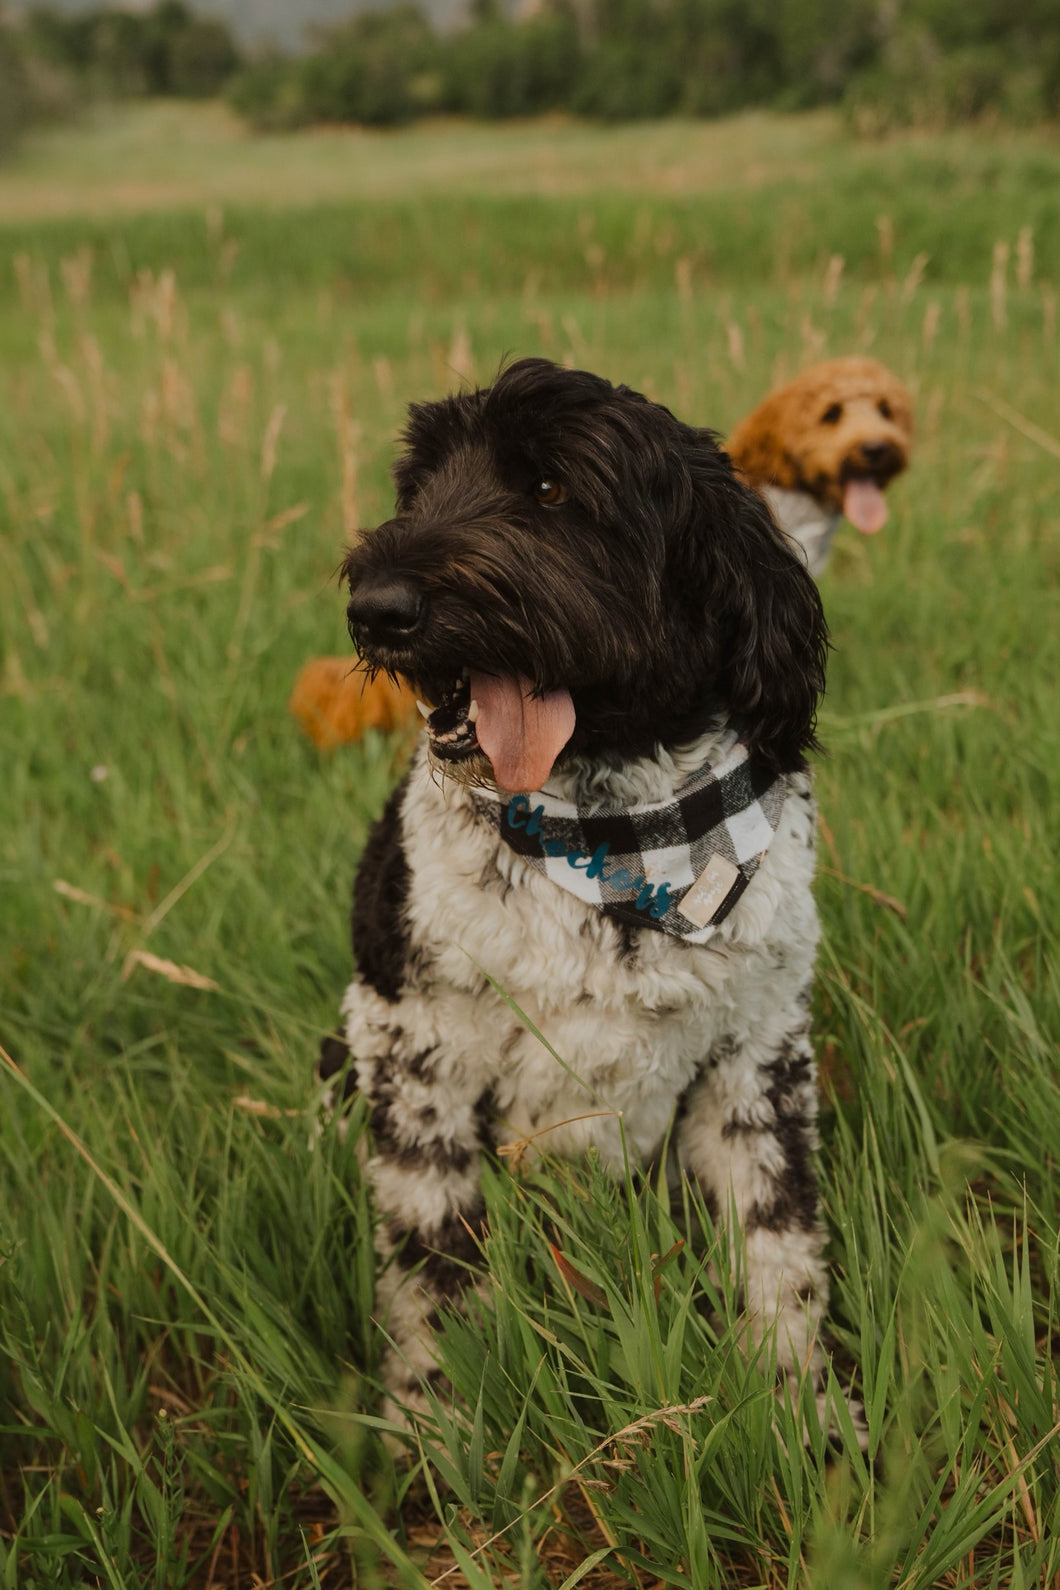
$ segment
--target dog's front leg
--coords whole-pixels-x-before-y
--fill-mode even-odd
[[[733,1270],[742,1264],[743,1297],[751,1340],[755,1346],[775,1322],[777,1370],[790,1376],[798,1369],[809,1370],[819,1386],[825,1361],[816,1336],[827,1302],[827,1273],[822,1257],[824,1243],[813,1163],[817,1101],[815,1070],[804,1011],[800,1010],[780,1036],[729,1038],[715,1045],[690,1093],[679,1129],[678,1144],[681,1161],[695,1176],[717,1221],[739,1227],[730,1231]]]
[[[358,1082],[369,1103],[374,1152],[367,1166],[377,1208],[377,1247],[381,1266],[377,1297],[378,1318],[391,1340],[382,1365],[387,1397],[383,1415],[401,1424],[426,1407],[422,1383],[441,1378],[432,1341],[439,1308],[456,1303],[475,1278],[473,1271],[484,1210],[479,1184],[480,1152],[486,1113],[483,1098],[464,1099],[438,1051],[416,1054],[403,1063],[393,1052],[386,1060],[358,1064]]]

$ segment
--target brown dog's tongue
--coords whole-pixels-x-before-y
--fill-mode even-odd
[[[883,528],[888,516],[887,508],[883,492],[874,482],[868,479],[853,479],[846,485],[843,498],[843,514],[863,534],[874,534]]]
[[[575,710],[568,690],[555,690],[538,699],[532,695],[533,686],[527,679],[500,678],[472,672],[470,684],[472,698],[479,704],[475,727],[479,745],[490,760],[498,786],[512,792],[538,790],[546,781],[557,757],[569,739],[575,726]]]

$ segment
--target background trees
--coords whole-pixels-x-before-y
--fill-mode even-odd
[[[226,90],[234,106],[261,128],[343,121],[389,126],[429,113],[461,113],[483,118],[526,117],[558,109],[612,121],[681,114],[710,117],[756,106],[793,110],[825,104],[842,105],[858,130],[872,135],[898,125],[938,126],[985,117],[1023,123],[1060,115],[1060,2],[1052,0],[885,0],[580,0],[541,0],[515,8],[504,0],[472,0],[467,24],[456,32],[438,33],[426,11],[407,0],[358,13],[341,26],[317,31],[300,55],[265,54],[244,62],[224,21],[197,15],[181,0],[160,0],[148,11],[101,7],[72,15],[48,7],[29,11],[21,28],[0,28],[0,146],[35,109],[67,100],[88,95],[213,95]]]

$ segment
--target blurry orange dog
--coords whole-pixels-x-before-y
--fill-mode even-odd
[[[742,475],[765,496],[781,528],[800,545],[811,573],[818,578],[827,564],[833,537],[844,515],[863,534],[877,533],[887,519],[884,489],[907,466],[914,433],[910,395],[895,375],[877,360],[856,356],[833,359],[816,364],[773,392],[735,428],[726,448]],[[304,732],[318,747],[329,748],[358,738],[368,729],[391,730],[416,716],[413,692],[383,675],[369,681],[350,656],[316,658],[305,666],[297,678],[288,706]]]
[[[843,517],[867,536],[881,530],[888,516],[883,490],[907,466],[913,438],[912,406],[908,391],[887,367],[872,359],[858,356],[827,360],[813,366],[773,392],[736,427],[726,446],[732,459],[746,479],[766,497],[781,528],[802,547],[811,574],[819,578],[827,563],[833,537]]]
[[[387,732],[410,721],[415,715],[415,698],[408,688],[381,675],[372,680],[356,668],[356,659],[352,656],[337,657],[321,656],[304,665],[297,678],[288,705],[303,731],[320,749],[329,749],[357,739],[369,728]]]

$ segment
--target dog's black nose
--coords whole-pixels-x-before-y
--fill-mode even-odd
[[[348,627],[360,638],[381,643],[399,643],[407,640],[420,628],[427,607],[424,597],[411,586],[395,581],[383,584],[358,586],[352,592],[347,609]]]
[[[892,442],[885,440],[869,440],[861,443],[860,450],[866,462],[872,464],[883,461],[891,456],[894,450]]]

